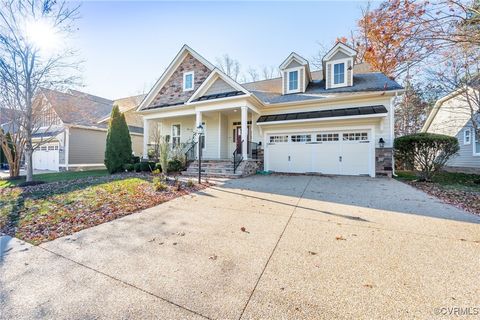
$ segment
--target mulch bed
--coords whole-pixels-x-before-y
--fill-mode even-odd
[[[411,181],[407,183],[427,193],[428,194],[438,198],[444,202],[474,214],[480,215],[480,192],[472,191],[464,191],[460,190],[448,189],[439,185],[435,183]]]
[[[70,234],[102,223],[110,221],[196,191],[206,188],[207,184],[190,184],[180,181],[169,180],[165,191],[155,191],[152,182],[152,174],[126,173],[102,177],[91,177],[74,180],[49,183],[32,186],[0,189],[0,232],[8,235],[17,237],[33,244],[37,244]]]

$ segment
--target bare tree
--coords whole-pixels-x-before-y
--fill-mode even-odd
[[[437,70],[432,72],[433,76],[433,80],[442,86],[444,92],[454,94],[460,104],[451,111],[457,113],[457,116],[466,115],[469,120],[469,123],[473,129],[476,137],[480,138],[480,47],[475,45],[463,43],[455,48],[451,48],[449,52],[444,55],[444,61],[439,61]]]
[[[231,57],[227,54],[225,54],[221,57],[217,57],[216,60],[216,64],[219,69],[234,80],[237,81],[240,74],[240,63],[235,59]]]
[[[10,165],[14,166],[13,175],[18,175],[20,160],[25,152],[27,171],[26,181],[33,181],[33,171],[32,154],[39,144],[33,142],[33,136],[38,130],[42,122],[40,119],[47,111],[43,103],[47,100],[39,98],[41,88],[62,88],[74,84],[78,79],[75,75],[79,62],[73,61],[77,52],[66,46],[67,38],[74,30],[74,22],[78,17],[78,6],[70,6],[65,3],[52,0],[0,0],[0,103],[4,110],[9,110],[15,115],[10,121],[8,130],[11,134],[15,152],[15,159],[8,159]],[[5,151],[6,132],[0,134],[0,141]]]
[[[250,66],[247,70],[247,74],[248,74],[251,82],[255,82],[255,81],[259,80],[259,76],[258,72],[255,68],[251,67]]]
[[[276,77],[279,76],[279,72],[277,68],[273,66],[264,66],[262,69],[262,79],[271,79]]]

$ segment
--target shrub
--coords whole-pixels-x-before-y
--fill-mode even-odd
[[[127,163],[123,165],[123,169],[128,172],[130,172],[134,171],[134,164],[128,163]]]
[[[140,157],[138,156],[132,156],[131,159],[131,163],[134,164],[139,163],[140,161]]]
[[[162,171],[162,168],[160,163],[156,163],[154,168],[155,170],[159,170]]]
[[[189,179],[187,182],[187,187],[192,188],[194,185],[194,183],[192,179]]]
[[[158,192],[167,190],[168,187],[166,183],[159,177],[155,177],[153,180],[153,182],[154,190]]]
[[[168,161],[168,165],[167,170],[169,172],[178,172],[182,170],[183,169],[183,165],[181,161],[177,159],[172,160]]]
[[[420,181],[430,181],[435,174],[445,165],[448,160],[458,152],[459,146],[457,138],[444,135],[428,133],[419,133],[400,137],[395,139],[394,143],[395,155],[398,160],[407,163],[413,164]]]
[[[106,141],[105,159],[104,163],[109,173],[113,173],[121,171],[123,168],[123,164],[128,163],[132,157],[132,150],[131,139],[127,124],[126,123],[124,115],[120,112],[118,106],[114,106],[112,110]]]
[[[135,163],[134,166],[134,170],[135,172],[139,172],[143,171],[141,169],[141,163]]]

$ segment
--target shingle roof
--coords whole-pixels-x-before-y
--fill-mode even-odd
[[[47,89],[42,89],[45,95],[53,108],[62,121],[67,124],[72,124],[90,126],[98,126],[97,122],[106,117],[108,117],[111,112],[113,104],[113,101],[87,94],[83,94],[78,92],[74,94],[61,92]]]
[[[113,102],[114,105],[117,105],[122,113],[138,107],[144,98],[145,98],[146,94],[143,94],[139,95],[122,98],[116,99]]]
[[[373,105],[375,106],[370,106],[349,108],[335,109],[306,112],[266,115],[260,116],[256,123],[281,121],[296,120],[314,119],[321,118],[338,117],[351,116],[362,115],[377,114],[388,113],[387,109],[382,105]]]
[[[140,110],[149,110],[154,109],[167,107],[174,106],[184,105],[184,102],[178,102],[176,103],[166,104],[152,105],[148,107],[143,108]]]
[[[366,92],[379,91],[398,90],[403,88],[400,85],[383,74],[384,73],[372,72],[374,73],[357,74],[353,75],[353,86],[339,88],[325,89],[325,81],[323,80],[312,81],[309,85],[304,93],[300,93],[283,95],[278,92],[274,92],[251,90],[251,92],[259,98],[263,103],[270,104],[283,103],[328,98],[333,96],[348,95]]]

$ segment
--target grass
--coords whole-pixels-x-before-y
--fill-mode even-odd
[[[0,232],[22,239],[33,244],[37,244],[70,234],[89,227],[97,225],[164,202],[204,187],[197,185],[189,187],[184,182],[179,189],[173,182],[165,183],[165,189],[157,192],[152,182],[152,175],[148,173],[126,173],[111,175],[107,175],[106,171],[91,171],[87,172],[62,173],[48,179],[54,182],[22,188],[18,187],[0,188]]]
[[[459,173],[449,172],[440,172],[436,175],[435,175],[432,182],[446,189],[462,191],[469,191],[480,192],[480,175],[474,174]],[[404,181],[415,181],[417,178],[414,172],[408,171],[396,171],[397,179]]]
[[[34,174],[34,180],[38,181],[42,181],[47,183],[52,182],[73,180],[88,177],[96,177],[107,176],[108,174],[107,170],[91,170],[87,171],[78,171],[60,172],[52,173]],[[0,180],[0,188],[10,187],[17,186],[21,183],[25,181],[25,177],[23,176],[18,179],[12,180],[8,180],[6,179]]]

